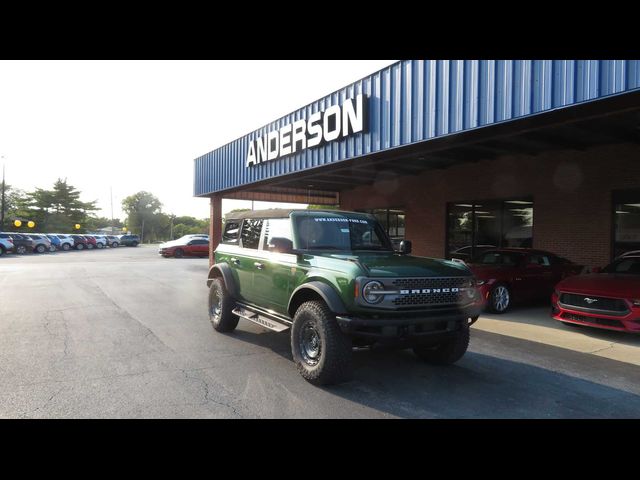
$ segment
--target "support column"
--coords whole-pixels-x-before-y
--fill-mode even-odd
[[[222,195],[212,195],[210,198],[210,221],[209,238],[210,242],[209,259],[209,264],[211,267],[214,263],[214,251],[220,242],[222,235],[222,214],[221,209],[222,199]]]

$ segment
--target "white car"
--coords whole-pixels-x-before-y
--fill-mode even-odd
[[[93,236],[96,240],[96,248],[101,249],[109,245],[109,242],[105,235],[97,235],[93,234],[90,236]]]
[[[75,243],[74,239],[70,236],[65,234],[52,234],[56,236],[60,239],[60,248],[65,251],[67,251],[73,248],[75,244]]]

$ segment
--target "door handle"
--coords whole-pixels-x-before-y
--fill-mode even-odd
[[[254,266],[258,269],[260,270],[264,269],[264,264],[259,262],[254,262]]]
[[[234,264],[235,265],[239,265],[240,263],[239,259],[232,257],[231,259],[230,257],[230,262]]]

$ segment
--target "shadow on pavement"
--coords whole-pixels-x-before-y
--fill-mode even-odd
[[[473,339],[470,350],[457,364],[444,367],[425,364],[418,360],[410,350],[391,350],[387,349],[355,350],[353,354],[354,373],[352,381],[329,387],[313,387],[394,416],[409,418],[637,418],[640,414],[640,396],[630,392],[541,367],[473,351]],[[288,332],[276,333],[272,332],[256,333],[244,330],[237,330],[231,335],[236,339],[267,348],[292,362]],[[566,351],[556,347],[542,346],[547,352],[554,348],[562,356],[577,364],[585,361],[586,354]],[[531,343],[525,340],[509,339],[518,348],[531,350]],[[635,381],[640,382],[640,369],[636,369]],[[588,360],[592,361],[620,363],[604,359]],[[483,332],[484,337],[500,336]],[[629,367],[621,364],[620,370]],[[340,418],[340,412],[336,412],[335,417]]]

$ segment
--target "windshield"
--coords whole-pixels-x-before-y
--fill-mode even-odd
[[[518,265],[523,255],[517,253],[507,252],[494,252],[486,252],[479,255],[474,258],[470,263],[485,265],[503,265],[514,266]]]
[[[622,258],[613,262],[606,267],[601,271],[604,273],[631,274],[640,275],[640,257],[630,257],[628,258]]]
[[[297,248],[306,250],[375,251],[393,251],[393,247],[386,233],[381,226],[375,219],[364,216],[349,216],[338,213],[318,212],[294,216],[294,222],[297,239]]]

